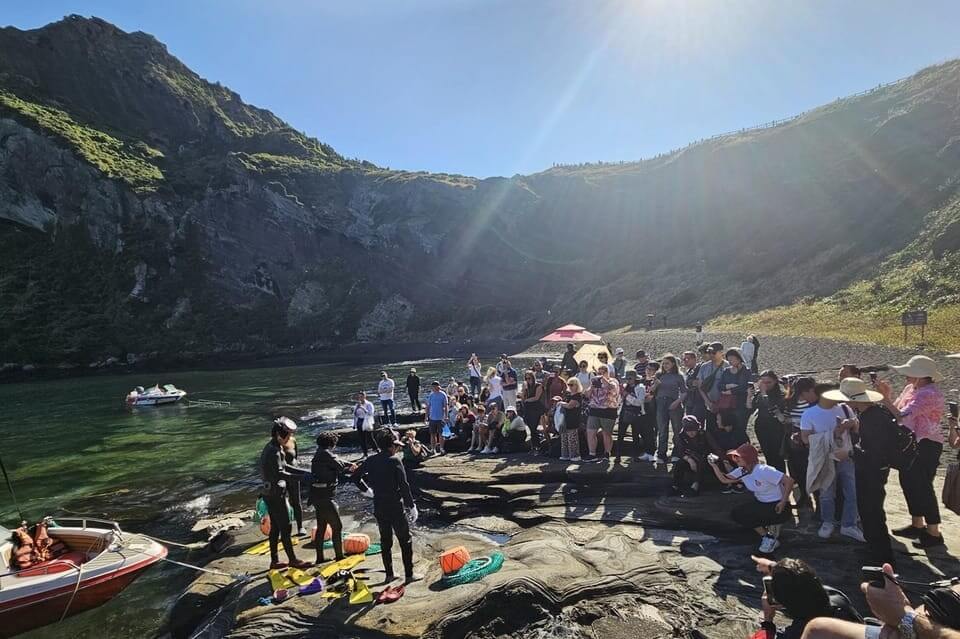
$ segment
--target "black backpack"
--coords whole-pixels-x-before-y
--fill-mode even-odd
[[[916,460],[918,452],[917,441],[914,433],[908,428],[897,421],[886,407],[880,406],[889,419],[892,432],[888,440],[889,448],[886,452],[886,459],[891,467],[901,472],[910,469]]]

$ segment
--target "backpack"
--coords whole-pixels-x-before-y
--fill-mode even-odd
[[[910,429],[896,421],[886,408],[881,406],[881,408],[889,418],[893,432],[889,439],[889,448],[886,452],[886,460],[891,467],[901,472],[910,469],[915,461],[918,453],[917,442],[915,435]]]

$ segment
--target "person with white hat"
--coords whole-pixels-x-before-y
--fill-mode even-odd
[[[615,377],[619,381],[623,381],[627,363],[624,354],[625,354],[624,349],[618,347],[615,352],[615,357],[613,363]]]
[[[893,561],[892,547],[884,510],[885,490],[891,464],[890,453],[896,445],[897,422],[882,404],[883,394],[866,388],[868,384],[858,377],[847,377],[840,382],[838,393],[842,395],[847,406],[855,412],[857,419],[851,430],[859,435],[859,442],[853,449],[856,480],[856,495],[862,530],[873,564],[879,565]]]
[[[938,500],[933,484],[943,449],[944,439],[940,424],[944,412],[945,398],[938,386],[943,377],[934,360],[924,355],[914,355],[905,365],[891,366],[892,370],[906,377],[907,384],[896,399],[892,400],[892,386],[886,381],[876,381],[875,388],[884,395],[883,403],[897,420],[913,432],[917,441],[917,457],[910,468],[900,472],[900,482],[912,519],[911,525],[891,531],[898,536],[915,539],[914,546],[924,549],[944,545],[944,541],[939,529],[941,521]]]

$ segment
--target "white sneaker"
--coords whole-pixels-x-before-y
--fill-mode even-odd
[[[490,448],[488,447],[486,447],[479,451],[480,454],[490,454],[491,452]]]
[[[766,534],[762,539],[759,548],[759,552],[762,553],[767,554],[771,553],[779,547],[780,543],[777,539]]]
[[[678,462],[679,460],[679,458],[675,456],[671,456],[669,460],[671,464],[674,464]]]
[[[864,544],[866,541],[860,528],[853,526],[848,527],[840,527],[840,534],[855,540]]]
[[[574,462],[581,462],[582,460],[583,459],[579,456],[577,456],[569,459],[569,461]]]
[[[647,453],[645,453],[639,457],[640,461],[649,462],[654,461],[655,458],[651,455]]]
[[[496,447],[489,451],[493,454],[499,454],[499,449]]]
[[[818,533],[818,537],[826,539],[831,537],[834,531],[835,527],[834,523],[823,523],[819,529]]]

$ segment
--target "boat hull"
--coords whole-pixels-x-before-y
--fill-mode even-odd
[[[105,575],[82,581],[74,597],[73,593],[75,585],[5,603],[0,610],[0,637],[5,638],[14,636],[42,626],[58,622],[64,615],[64,610],[69,606],[66,617],[100,606],[118,594],[159,559],[144,561]]]

